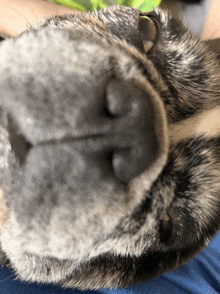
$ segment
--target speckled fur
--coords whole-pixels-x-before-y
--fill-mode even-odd
[[[7,218],[1,229],[0,239],[2,251],[10,261],[10,265],[21,280],[33,282],[57,283],[65,287],[89,289],[125,287],[142,282],[183,265],[200,252],[220,229],[220,131],[220,120],[215,122],[218,126],[214,132],[197,128],[189,134],[178,134],[182,126],[202,119],[203,114],[219,110],[220,101],[219,64],[217,58],[208,46],[198,41],[180,21],[159,8],[145,14],[157,22],[158,36],[154,48],[145,54],[138,49],[140,39],[138,33],[140,12],[137,8],[114,7],[86,14],[65,16],[51,16],[40,21],[18,38],[4,41],[0,49],[2,123],[0,140],[2,185],[9,210]],[[83,167],[84,162],[79,153],[71,151],[65,138],[82,135],[75,126],[78,118],[68,99],[69,91],[96,84],[101,88],[112,70],[117,78],[133,84],[148,94],[156,110],[156,130],[160,143],[160,154],[152,166],[134,179],[125,187],[118,184],[111,177],[100,180],[94,168],[94,178],[86,183],[68,163],[72,158],[82,162],[77,165],[84,171],[91,166]],[[27,169],[20,167],[12,151],[5,130],[6,121],[3,116],[8,111],[18,124],[21,132],[36,147],[36,155],[27,160]],[[36,169],[36,182],[25,191],[16,183],[24,183],[32,167],[38,160],[45,165],[43,172],[55,180],[50,188],[38,174],[38,165]],[[169,215],[172,233],[162,239],[161,220],[165,214]],[[63,186],[57,168],[62,171],[69,190]],[[63,151],[66,157],[62,166],[55,158],[58,153],[61,159]],[[59,141],[52,150],[50,145],[42,146],[41,142],[52,142]],[[46,91],[47,101],[40,98],[41,91]],[[47,168],[47,155],[52,164]],[[68,173],[75,173],[73,178],[68,179]],[[94,134],[88,125],[88,135]],[[71,191],[76,185],[74,199]],[[56,193],[61,193],[62,199],[56,197]],[[49,100],[55,97],[58,92],[58,100]],[[76,150],[80,150],[81,145],[75,145]],[[86,196],[86,201],[82,202],[82,195]],[[66,108],[59,102],[61,97]],[[28,193],[20,196],[18,191]]]

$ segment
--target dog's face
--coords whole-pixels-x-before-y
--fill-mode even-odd
[[[145,15],[135,8],[113,7],[102,11],[74,16],[58,17],[48,17],[15,39],[3,41],[0,47],[1,92],[0,161],[1,173],[0,216],[1,232],[2,262],[9,263],[22,280],[59,283],[64,286],[82,288],[123,287],[146,280],[182,265],[204,248],[218,230],[220,221],[220,145],[219,128],[212,132],[199,123],[196,129],[191,128],[195,122],[202,122],[201,117],[218,116],[219,87],[217,61],[204,45],[199,43],[181,23],[159,9]]]

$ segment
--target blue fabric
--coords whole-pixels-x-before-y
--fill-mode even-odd
[[[15,280],[15,276],[6,268],[0,268],[0,294],[29,294],[27,293],[36,294],[49,294],[53,293],[58,294],[142,294],[140,293],[155,294],[157,293],[162,294],[174,293],[181,294],[207,294],[220,293],[220,232],[218,234],[205,250],[183,267],[171,272],[165,274],[140,285],[135,285],[125,289],[115,289],[117,290],[102,289],[98,291],[82,291],[68,289],[64,290],[58,286],[50,285],[40,285],[36,283],[31,284],[25,283]]]

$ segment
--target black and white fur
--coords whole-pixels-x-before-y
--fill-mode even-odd
[[[159,8],[145,14],[134,8],[115,6],[99,11],[77,15],[47,17],[16,38],[3,41],[0,46],[1,93],[0,105],[1,109],[0,146],[1,202],[6,217],[0,231],[0,238],[2,263],[11,267],[21,280],[33,282],[57,283],[65,287],[76,287],[80,289],[95,289],[103,287],[123,287],[142,282],[183,265],[205,248],[220,228],[220,100],[219,65],[217,56],[206,44],[199,42],[180,21]],[[146,51],[143,45],[148,39],[150,22],[156,32],[153,47]]]

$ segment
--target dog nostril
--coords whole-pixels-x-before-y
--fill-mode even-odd
[[[167,242],[171,239],[173,231],[173,225],[171,220],[167,213],[161,219],[159,223],[159,228],[160,240],[162,243],[166,243]]]
[[[137,148],[133,148],[121,150],[117,150],[113,153],[112,158],[112,163],[115,176],[123,183],[127,183],[134,178],[142,173],[150,163],[150,158],[147,156],[145,151],[141,147]]]
[[[111,111],[109,111],[108,107],[106,107],[102,109],[102,113],[105,117],[109,118],[113,118],[116,116],[114,115],[113,115]]]
[[[107,111],[113,116],[122,116],[126,115],[129,111],[132,98],[136,97],[138,93],[138,89],[131,86],[127,83],[123,81],[113,80],[108,84],[107,89]]]
[[[119,179],[123,182],[125,183],[129,182],[130,179],[134,177],[136,173],[135,170],[136,163],[135,162],[135,157],[133,154],[135,151],[132,152],[132,150],[120,150],[122,151],[118,151],[113,154],[112,159],[113,169],[116,176]]]

